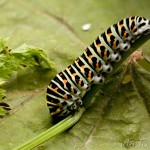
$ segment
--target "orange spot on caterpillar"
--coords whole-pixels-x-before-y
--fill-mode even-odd
[[[76,73],[74,73],[71,75],[75,77],[76,75]]]
[[[71,92],[74,93],[74,88],[71,88]]]
[[[71,67],[68,67],[69,70],[71,70]]]
[[[99,68],[99,64],[97,62],[96,64],[96,68]]]
[[[88,73],[88,77],[91,78],[91,73]]]
[[[58,91],[59,88],[57,87],[53,90]]]
[[[52,116],[62,111],[59,107],[56,111],[52,112],[49,113],[52,115]]]
[[[99,47],[101,47],[101,44],[96,45]]]
[[[123,36],[126,37],[127,35],[127,33],[125,31]]]
[[[112,33],[111,33],[106,34],[110,37]]]
[[[78,85],[82,86],[81,85],[81,82],[83,81],[79,80]]]
[[[68,81],[67,80],[63,80],[63,81],[65,85]]]
[[[66,99],[69,97],[65,94],[64,97]]]
[[[104,57],[108,56],[107,55],[107,51],[104,51]]]
[[[114,41],[113,44],[113,46],[116,46],[116,41]]]
[[[91,59],[92,57],[92,55],[87,56]]]
[[[137,28],[134,28],[130,31],[134,32],[136,29]]]
[[[83,69],[86,67],[83,65],[80,67]]]
[[[119,25],[121,29],[124,25],[122,24],[121,24]]]

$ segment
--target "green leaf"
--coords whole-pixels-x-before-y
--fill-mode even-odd
[[[122,81],[123,84],[125,84],[129,83],[132,79],[131,75],[128,75],[124,76],[124,77]]]
[[[66,67],[81,54],[86,47],[94,40],[96,36],[104,31],[107,27],[123,18],[135,15],[145,16],[150,19],[149,10],[149,0],[141,1],[140,0],[123,2],[119,0],[111,1],[110,0],[104,1],[88,1],[84,0],[80,1],[64,1],[48,0],[44,1],[38,0],[27,0],[21,1],[17,0],[11,1],[1,0],[0,5],[1,11],[0,15],[1,21],[0,36],[4,38],[9,37],[8,44],[13,50],[24,43],[45,49],[50,59],[55,62],[57,72],[62,70]],[[149,73],[139,66],[130,65],[125,73],[126,62],[114,75],[108,82],[101,86],[97,92],[93,97],[91,105],[79,121],[70,129],[45,143],[36,149],[48,150],[65,149],[65,150],[76,149],[97,150],[101,149],[108,150],[119,150],[123,149],[140,150],[144,150],[149,149],[148,145],[150,141],[150,137],[149,128],[150,124],[149,119]],[[45,100],[46,88],[49,82],[54,76],[57,73],[53,71],[38,71],[32,68],[19,72],[13,75],[11,79],[5,86],[7,93],[7,97],[3,100],[12,106],[12,109],[7,116],[0,120],[0,149],[5,150],[12,149],[33,138],[53,126]],[[122,84],[122,79],[127,75],[131,75],[132,80],[126,84]],[[82,24],[91,23],[91,29],[86,32],[82,30]],[[148,42],[142,47],[143,51],[149,51],[150,46]],[[150,57],[149,53],[145,53],[146,57]],[[31,60],[29,56],[27,60]],[[43,56],[43,54],[38,60]]]
[[[43,68],[40,69],[49,69],[53,68],[54,64],[53,62],[49,60],[44,50],[43,49],[32,46],[31,46],[24,44],[19,47],[15,49],[11,50],[10,55],[14,56],[19,62],[21,65],[30,66],[39,65]]]
[[[0,86],[2,86],[11,76],[16,70],[16,73],[19,69],[23,69],[25,67],[33,67],[37,66],[36,68],[40,70],[48,69],[49,70],[53,68],[52,66],[54,66],[54,63],[49,60],[44,50],[33,46],[25,45],[27,44],[22,45],[19,47],[18,48],[9,50],[7,45],[6,44],[6,40],[4,40],[0,38],[0,47],[1,51],[0,56]],[[0,92],[0,101],[4,95],[4,90],[1,89]]]
[[[5,116],[7,114],[7,110],[6,110],[2,107],[0,107],[0,116]]]

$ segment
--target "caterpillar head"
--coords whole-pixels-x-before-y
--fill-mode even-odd
[[[139,34],[144,35],[150,34],[150,20],[143,17],[138,17],[137,21],[138,31]]]
[[[77,108],[77,104],[75,102],[70,106],[70,110],[76,110]]]

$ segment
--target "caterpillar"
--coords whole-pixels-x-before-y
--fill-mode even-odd
[[[89,45],[79,57],[70,65],[64,70],[57,74],[51,81],[47,88],[47,93],[46,97],[47,101],[47,105],[50,111],[51,116],[54,118],[65,117],[71,114],[77,110],[77,109],[83,105],[82,99],[82,95],[83,91],[87,92],[90,88],[92,84],[99,84],[105,82],[105,73],[110,73],[113,69],[113,63],[121,60],[122,53],[129,50],[132,44],[139,38],[144,35],[150,34],[150,20],[143,17],[137,16],[126,18],[111,26],[103,33],[98,36],[91,45]]]

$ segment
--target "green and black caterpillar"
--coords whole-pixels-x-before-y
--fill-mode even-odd
[[[61,117],[65,117],[69,115],[75,111],[83,105],[82,98],[82,92],[85,91],[85,92],[89,90],[92,84],[97,84],[105,82],[105,75],[113,70],[113,62],[119,62],[123,53],[129,50],[132,44],[139,38],[145,35],[150,34],[150,20],[146,19],[147,18],[136,16],[132,17],[126,18],[113,25],[109,28],[103,33],[98,36],[91,45],[86,48],[82,55],[81,55],[70,65],[64,70],[55,76],[51,81],[47,89],[47,103],[50,113],[53,118]]]

